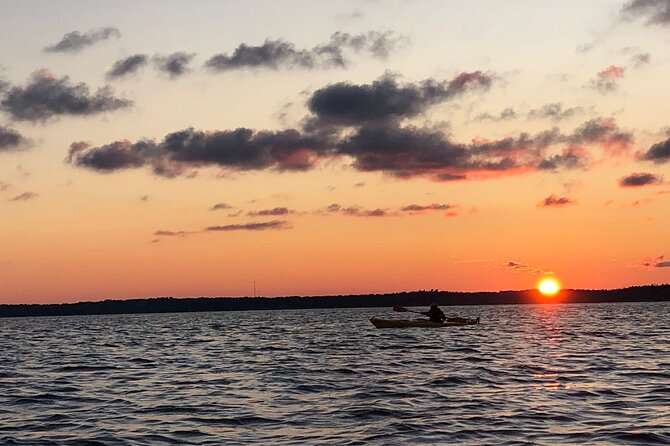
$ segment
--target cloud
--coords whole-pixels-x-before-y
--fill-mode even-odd
[[[644,18],[647,25],[658,25],[665,26],[670,25],[670,0],[630,0],[622,7],[621,14],[621,18],[628,20],[639,17]]]
[[[158,230],[156,230],[153,235],[155,236],[162,237],[184,237],[191,233],[192,232],[180,231]]]
[[[512,107],[507,107],[498,114],[497,115],[493,115],[487,112],[480,114],[473,119],[476,121],[492,121],[496,122],[509,120],[517,118],[517,114]]]
[[[268,39],[261,45],[240,44],[230,55],[226,53],[216,54],[206,61],[205,66],[213,71],[220,72],[242,69],[270,69],[274,70],[292,68],[314,69],[319,68],[342,68],[348,65],[345,56],[345,51],[361,52],[365,51],[377,58],[384,59],[398,46],[408,40],[404,37],[390,31],[382,32],[372,31],[366,33],[353,35],[348,33],[337,32],[332,34],[329,41],[309,49],[299,49],[292,43],[282,39]]]
[[[21,194],[20,194],[9,199],[9,201],[25,201],[32,200],[40,196],[39,195],[39,194],[32,192],[25,192]]]
[[[586,169],[588,166],[588,154],[585,148],[577,145],[570,145],[562,150],[562,153],[552,155],[540,161],[537,167],[541,170],[556,170],[560,168],[565,169]]]
[[[650,147],[640,158],[647,161],[652,161],[657,164],[662,164],[666,162],[670,161],[670,139],[655,144]]]
[[[232,205],[231,207],[229,204],[221,202],[222,203],[217,203],[213,205],[210,209],[212,211],[221,210],[225,210],[232,209]]]
[[[229,131],[203,132],[191,128],[169,134],[160,142],[145,140],[134,143],[124,140],[76,153],[69,161],[76,165],[104,172],[110,172],[120,169],[140,167],[144,165],[150,165],[156,174],[169,177],[181,174],[186,168],[213,165],[232,170],[254,170],[273,169],[281,171],[294,170],[307,170],[312,168],[319,152],[325,149],[325,142],[316,138],[302,134],[295,130],[273,131],[254,131],[250,129],[240,128]]]
[[[564,109],[562,103],[550,103],[536,109],[531,109],[528,113],[528,119],[549,119],[558,122],[572,117],[583,112],[582,107],[572,107]]]
[[[651,55],[648,53],[638,53],[631,56],[630,60],[634,67],[635,68],[640,68],[644,66],[649,64],[651,60]]]
[[[619,183],[620,187],[639,187],[648,185],[661,184],[662,182],[662,177],[654,174],[648,173],[633,173],[619,179]]]
[[[627,153],[634,143],[634,137],[632,133],[621,130],[613,118],[605,117],[599,117],[585,122],[577,128],[567,140],[571,144],[579,145],[588,144],[599,144],[608,156],[618,156]]]
[[[589,86],[595,90],[603,94],[615,91],[618,87],[617,83],[619,79],[623,78],[626,68],[621,66],[612,65],[597,73],[597,77],[589,82]]]
[[[11,185],[7,183],[0,181],[0,192],[2,192],[6,191],[11,188]]]
[[[427,79],[419,83],[400,83],[392,76],[384,76],[370,84],[359,85],[343,82],[329,85],[316,91],[308,101],[308,108],[314,114],[313,127],[316,123],[352,126],[373,122],[401,119],[412,117],[426,111],[429,107],[453,98],[471,90],[488,90],[493,82],[493,77],[476,70],[476,72],[462,73],[450,80],[439,81],[432,79]]]
[[[157,175],[168,177],[183,175],[190,169],[218,167],[226,171],[272,170],[277,171],[307,171],[328,160],[347,162],[356,170],[364,172],[380,172],[399,178],[423,177],[437,181],[447,181],[495,177],[541,170],[588,168],[590,155],[587,146],[598,145],[608,155],[616,156],[628,152],[634,140],[633,135],[620,129],[613,118],[600,117],[586,121],[571,133],[564,134],[556,127],[534,134],[522,133],[496,140],[475,137],[470,143],[455,142],[441,130],[402,125],[402,120],[420,113],[435,102],[461,94],[470,89],[487,89],[492,80],[491,76],[473,72],[459,75],[448,81],[428,80],[414,84],[402,84],[387,75],[367,86],[343,83],[330,85],[314,93],[308,103],[312,113],[306,117],[304,128],[273,131],[239,128],[232,130],[201,131],[191,128],[167,134],[162,141],[146,139],[135,142],[120,140],[98,147],[77,147],[66,160],[72,164],[103,172],[147,166]],[[557,113],[566,111],[559,107],[551,109]],[[560,152],[556,145],[564,145]]]
[[[277,207],[270,209],[265,209],[257,211],[251,211],[246,214],[249,216],[283,216],[296,213],[295,211],[284,207]]]
[[[657,268],[670,268],[670,261],[665,260],[664,255],[660,255],[656,257],[646,257],[638,261],[628,265],[630,267],[642,268],[650,270]]]
[[[563,206],[575,204],[575,201],[567,197],[559,197],[553,194],[541,201],[537,206],[540,207],[563,207]]]
[[[212,232],[242,231],[254,231],[275,230],[290,229],[288,222],[279,220],[273,220],[271,221],[254,223],[234,224],[219,226],[211,226],[206,228],[205,231]]]
[[[195,53],[176,52],[165,56],[154,56],[154,62],[157,69],[162,72],[168,75],[171,79],[175,79],[187,73],[189,70],[188,66],[195,57]]]
[[[20,148],[28,143],[27,139],[18,132],[10,128],[0,125],[0,152],[15,150]]]
[[[457,206],[446,204],[440,204],[434,203],[429,205],[421,205],[413,204],[407,205],[401,208],[400,211],[407,212],[411,215],[423,213],[427,211],[439,211],[452,209]]]
[[[510,260],[502,264],[502,268],[508,269],[515,272],[527,272],[535,274],[553,274],[553,272],[539,268],[532,267],[526,264],[511,260]]]
[[[120,38],[121,34],[117,28],[113,27],[106,27],[104,28],[96,29],[83,33],[77,31],[73,31],[65,34],[59,42],[53,45],[44,48],[44,52],[68,52],[72,53],[81,51],[85,48],[113,37]]]
[[[375,209],[365,209],[355,206],[344,207],[336,203],[332,203],[324,209],[315,212],[320,215],[334,214],[338,213],[346,216],[361,217],[381,217],[398,216],[398,214],[390,212],[386,209],[377,208]]]
[[[50,118],[66,115],[77,116],[88,116],[129,107],[133,105],[131,101],[114,97],[112,89],[108,87],[100,88],[93,94],[89,93],[89,88],[85,83],[73,84],[67,76],[58,79],[46,70],[40,70],[33,73],[27,84],[23,87],[13,87],[6,93],[5,97],[0,103],[0,107],[14,119],[21,121],[45,121]]]
[[[136,54],[120,60],[116,61],[106,75],[107,79],[111,80],[121,78],[137,72],[148,63],[148,56],[141,54]]]

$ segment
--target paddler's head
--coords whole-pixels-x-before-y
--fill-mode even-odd
[[[437,302],[433,302],[430,306],[431,308],[435,308],[438,307],[438,303]]]

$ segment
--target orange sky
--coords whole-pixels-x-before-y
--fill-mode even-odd
[[[348,3],[331,5],[297,2],[259,7],[203,2],[199,11],[182,2],[157,11],[145,5],[130,18],[125,12],[131,3],[121,2],[105,14],[86,4],[70,15],[48,4],[37,14],[19,2],[3,4],[0,25],[12,35],[11,44],[0,49],[0,298],[0,303],[53,302],[160,296],[251,296],[254,280],[264,296],[365,293],[425,289],[476,291],[532,288],[542,276],[554,275],[567,288],[611,288],[670,281],[670,204],[667,85],[669,24],[655,19],[655,11],[630,2],[598,0],[586,5],[572,1],[537,8],[522,1],[449,5],[445,2]],[[134,54],[139,64],[120,76],[111,73]],[[177,145],[164,137],[190,128],[189,137]],[[296,7],[315,20],[297,27]],[[168,67],[163,62],[179,51],[187,56]],[[241,126],[250,130],[248,139],[232,132]],[[272,47],[274,56],[258,56]]]

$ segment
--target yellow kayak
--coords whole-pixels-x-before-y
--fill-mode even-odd
[[[450,322],[449,318],[446,323],[438,323],[423,319],[408,320],[392,319],[381,319],[373,317],[369,321],[377,328],[398,328],[413,327],[430,328],[447,327],[471,325],[479,324],[479,318],[474,319],[454,318]]]

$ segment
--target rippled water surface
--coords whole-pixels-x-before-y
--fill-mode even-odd
[[[0,444],[72,445],[77,444],[204,444],[334,444],[485,444],[670,444],[670,303],[449,307],[447,313],[482,317],[482,325],[453,328],[375,329],[367,320],[372,316],[403,317],[383,309],[359,309],[133,315],[0,319]]]

